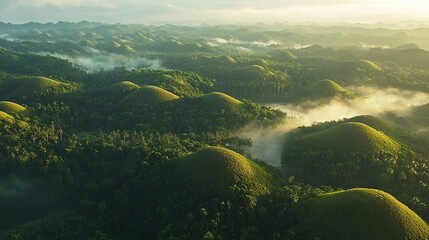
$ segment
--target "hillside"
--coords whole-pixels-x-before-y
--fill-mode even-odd
[[[246,191],[252,195],[266,194],[272,189],[274,182],[272,176],[256,163],[233,151],[222,147],[209,147],[184,157],[177,159],[177,168],[178,172],[183,179],[195,189],[205,192],[209,192],[213,194],[221,194],[235,186]]]
[[[1,111],[0,112],[0,121],[5,121],[10,122],[14,120],[13,116],[12,116],[5,112]]]
[[[406,206],[387,193],[379,190],[358,188],[345,191],[335,192],[319,196],[303,202],[301,219],[303,227],[308,234],[321,239],[338,239],[359,240],[363,239],[372,240],[384,240],[382,239],[399,240],[406,239],[410,240],[427,239],[429,235],[429,229],[427,224],[416,214]]]
[[[352,96],[352,94],[332,80],[324,79],[326,80],[321,80],[304,87],[304,88],[296,93],[294,97],[296,100],[305,101],[310,100],[308,101],[313,101],[331,99],[336,97],[343,98],[347,98]]]
[[[359,115],[361,116],[357,116],[347,119],[344,120],[347,122],[357,122],[365,124],[375,129],[383,132],[389,134],[399,130],[399,126],[392,122],[387,121],[374,116],[368,115]]]
[[[144,86],[134,91],[128,95],[122,100],[120,104],[123,106],[139,104],[150,104],[164,102],[174,100],[179,98],[178,96],[170,92],[158,87],[154,86]]]
[[[232,108],[236,106],[241,104],[242,102],[226,94],[219,92],[214,92],[212,93],[206,94],[198,98],[197,97],[198,102],[209,109],[211,108],[215,109],[226,108]]]
[[[314,150],[322,150],[340,152],[346,153],[350,152],[365,153],[390,152],[397,152],[399,149],[399,144],[384,133],[376,130],[363,123],[353,122],[347,122],[326,130],[302,136],[296,139],[296,145],[305,146]]]
[[[59,81],[44,77],[36,77],[30,79],[26,81],[18,88],[9,94],[13,97],[34,96],[48,95],[55,94],[60,92],[64,92],[68,86],[68,84],[63,83]]]
[[[21,114],[26,113],[27,109],[23,106],[13,102],[7,101],[0,101],[0,111],[2,111],[10,114],[15,113]]]

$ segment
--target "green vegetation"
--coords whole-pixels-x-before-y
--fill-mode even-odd
[[[178,99],[179,97],[176,95],[170,92],[158,87],[154,86],[142,86],[142,87],[134,91],[127,96],[122,100],[120,104],[123,106],[138,104],[149,104],[169,101]]]
[[[393,154],[398,153],[400,145],[394,140],[382,132],[375,129],[365,124],[356,122],[347,122],[323,131],[304,135],[297,138],[295,144],[305,148],[305,147],[321,151],[333,151],[345,153],[356,153],[369,154],[382,153],[384,152]]]
[[[1,111],[0,112],[0,121],[4,121],[11,122],[14,120],[14,117],[5,112]]]
[[[352,96],[352,94],[332,80],[326,80],[321,80],[304,87],[303,89],[299,91],[295,94],[294,99],[301,101],[322,101],[327,99],[340,98],[348,98]]]
[[[347,119],[344,120],[347,122],[357,122],[365,124],[377,130],[381,131],[385,133],[392,133],[396,130],[398,130],[399,126],[392,122],[387,121],[377,117],[369,115],[359,115],[361,116],[357,116]]]
[[[218,194],[233,187],[238,187],[245,190],[251,195],[256,195],[267,194],[272,189],[274,184],[272,176],[262,167],[241,155],[233,151],[220,147],[209,147],[184,157],[178,159],[177,168],[182,177],[191,185],[203,191],[209,191]]]
[[[27,109],[23,106],[13,102],[7,101],[0,101],[0,111],[2,111],[11,114],[16,113],[21,114],[25,114],[27,111]]]
[[[71,85],[45,77],[36,77],[26,81],[18,88],[9,94],[13,97],[19,97],[40,96],[56,94],[65,92],[72,88]]]
[[[405,90],[402,99],[412,95],[407,90],[429,92],[429,45],[427,29],[390,29],[359,26],[294,26],[278,24],[195,26],[120,24],[60,22],[56,23],[0,24],[0,239],[98,239],[109,240],[138,239],[336,239],[428,239],[429,195],[428,104],[405,110],[402,105],[390,112],[377,112],[377,117],[366,115],[294,129],[289,123],[297,121],[284,112],[257,103],[264,103],[289,110],[292,117],[306,111],[311,118],[340,105],[359,112],[365,110],[366,99],[356,97],[346,89],[353,86],[362,95],[372,95],[388,88],[395,88],[379,98],[391,100],[391,94]],[[262,162],[280,158],[282,166],[274,167]],[[381,190],[363,189],[345,190],[357,187],[375,188]],[[333,104],[317,108],[319,104]]]
[[[330,193],[319,196],[303,202],[301,208],[304,212],[301,216],[303,227],[310,236],[317,237],[321,239],[366,239],[370,240],[375,239],[408,239],[412,240],[423,239],[427,239],[429,235],[429,227],[421,218],[406,206],[387,193],[379,190],[358,188],[349,190]]]

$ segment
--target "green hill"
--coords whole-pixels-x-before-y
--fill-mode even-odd
[[[9,95],[16,97],[29,96],[49,94],[55,93],[62,92],[67,88],[68,84],[63,83],[59,81],[44,77],[36,77],[26,81]]]
[[[225,55],[223,56],[222,56],[218,58],[217,59],[219,63],[224,64],[235,64],[238,62],[235,59],[230,56],[226,55]]]
[[[26,113],[27,109],[23,106],[13,102],[7,101],[0,101],[0,111],[5,112],[10,114],[13,113],[17,113],[22,114]]]
[[[272,54],[272,58],[279,61],[287,61],[296,60],[297,58],[294,54],[288,51],[279,51],[281,52],[276,52]]]
[[[339,85],[335,82],[331,80],[325,79],[326,80],[321,80],[311,84],[305,87],[300,91],[295,94],[295,99],[300,100],[308,100],[312,101],[317,100],[322,100],[327,98],[330,99],[336,97],[351,97],[352,95],[351,93]]]
[[[308,147],[308,149],[348,153],[352,152],[357,153],[373,153],[384,152],[397,153],[401,145],[385,134],[365,124],[356,122],[346,122],[334,127],[318,132],[308,134],[298,137],[295,144],[298,145]]]
[[[301,206],[301,221],[306,234],[322,239],[375,240],[401,240],[405,239],[412,240],[419,240],[428,239],[429,233],[428,225],[416,214],[406,206],[389,194],[379,190],[358,188],[345,191],[340,191],[319,196],[303,202]]]
[[[14,117],[13,117],[7,113],[2,111],[0,111],[0,121],[5,121],[12,122],[14,119]]]
[[[378,66],[378,65],[371,61],[367,60],[361,60],[357,62],[356,63],[356,67],[357,67],[364,70],[371,71],[381,71],[382,69],[382,68]]]
[[[213,109],[228,108],[232,108],[242,103],[242,102],[226,94],[218,92],[214,92],[212,93],[206,94],[198,98],[198,99],[202,105],[208,109],[213,108]]]
[[[178,96],[170,92],[158,87],[154,86],[144,86],[134,91],[127,96],[121,101],[121,105],[147,104],[149,104],[169,101],[174,100],[179,98]]]
[[[243,156],[231,150],[221,147],[208,147],[184,157],[177,159],[177,170],[180,175],[185,181],[196,189],[204,192],[223,193],[233,187],[238,187],[254,195],[266,194],[274,185],[273,177],[260,166],[256,163],[249,160]]]
[[[377,117],[369,115],[359,115],[361,116],[356,116],[349,119],[345,119],[346,122],[357,122],[365,124],[377,130],[383,131],[383,132],[388,134],[393,133],[399,129],[400,127],[394,123],[392,122],[386,121]]]

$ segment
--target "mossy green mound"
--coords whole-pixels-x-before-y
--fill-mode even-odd
[[[357,67],[364,70],[371,71],[380,71],[383,69],[380,67],[375,63],[371,61],[367,60],[361,60],[356,63],[356,67]]]
[[[158,87],[154,86],[144,86],[134,91],[123,99],[120,104],[125,106],[127,105],[142,104],[151,104],[156,103],[165,102],[177,99],[179,98],[178,96],[170,92]]]
[[[298,145],[310,149],[324,151],[330,151],[340,153],[360,153],[364,154],[387,153],[397,153],[400,148],[400,144],[382,132],[375,129],[365,124],[356,122],[346,122],[334,127],[318,132],[308,134],[298,137],[294,145]]]
[[[238,62],[235,59],[230,56],[226,55],[219,57],[218,60],[220,63],[227,64],[235,64]]]
[[[297,58],[294,54],[288,51],[279,51],[281,52],[277,52],[272,55],[273,58],[280,61],[287,61],[296,60]]]
[[[376,240],[401,240],[405,239],[412,240],[421,240],[428,239],[429,235],[429,229],[427,224],[416,214],[406,206],[389,194],[379,190],[358,188],[345,191],[340,191],[319,196],[308,200],[302,203],[301,208],[301,219],[305,233],[321,239]]]
[[[0,121],[5,121],[10,122],[14,121],[14,117],[5,112],[1,111],[0,112]]]
[[[359,115],[361,116],[357,116],[344,120],[347,122],[357,122],[365,124],[377,130],[383,131],[383,132],[388,134],[394,132],[394,131],[399,129],[399,126],[394,123],[369,115]]]
[[[214,92],[212,93],[206,94],[198,98],[198,99],[203,106],[209,109],[212,108],[212,109],[227,108],[232,108],[236,106],[241,104],[242,102],[226,94],[219,92]]]
[[[256,163],[233,151],[222,147],[208,147],[184,157],[177,159],[177,170],[179,174],[185,181],[196,189],[204,192],[223,193],[234,187],[242,189],[253,195],[258,195],[268,193],[274,182],[272,176]]]
[[[321,80],[311,84],[305,87],[300,91],[296,94],[295,98],[299,100],[308,100],[312,101],[326,99],[326,98],[343,97],[351,97],[352,95],[351,93],[332,80],[324,79],[326,80]]]
[[[23,114],[26,113],[27,109],[23,106],[13,102],[7,101],[0,101],[0,111],[5,112],[10,114],[13,113]]]
[[[112,85],[107,89],[110,94],[119,95],[126,93],[130,93],[140,88],[140,86],[132,82],[128,81],[121,81],[123,82],[119,82]]]
[[[24,96],[30,96],[48,94],[61,92],[69,85],[59,81],[44,77],[36,77],[26,81],[17,89],[9,95],[19,97]]]

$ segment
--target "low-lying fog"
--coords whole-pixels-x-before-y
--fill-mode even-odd
[[[327,121],[340,120],[360,115],[371,115],[378,116],[385,112],[390,111],[405,114],[411,107],[429,103],[429,94],[420,92],[405,91],[398,89],[380,89],[365,87],[359,87],[357,88],[349,88],[349,90],[359,96],[355,99],[346,101],[339,100],[333,101],[327,104],[310,109],[300,105],[282,104],[283,103],[265,105],[282,111],[287,113],[288,117],[281,126],[273,129],[258,129],[251,126],[248,126],[238,132],[238,136],[252,139],[253,147],[245,149],[247,153],[274,166],[281,166],[281,152],[289,133],[300,126],[309,126],[316,122],[323,122]]]

